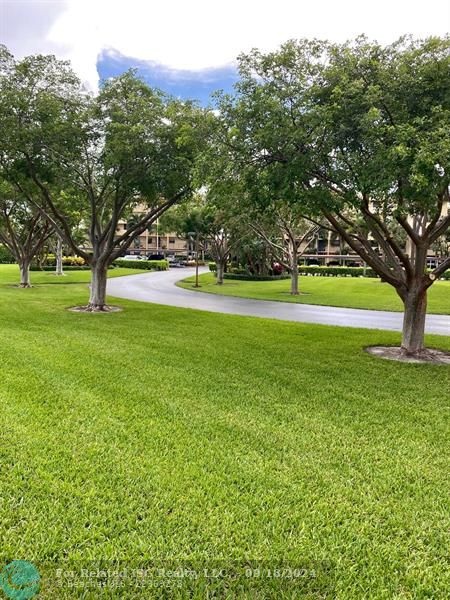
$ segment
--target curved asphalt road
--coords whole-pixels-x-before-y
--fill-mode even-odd
[[[175,282],[195,274],[195,268],[184,268],[160,272],[154,272],[108,279],[107,291],[110,296],[171,306],[231,314],[269,318],[292,321],[351,327],[402,331],[402,314],[394,312],[354,309],[250,299],[196,292],[177,287]],[[450,335],[450,315],[427,315],[426,333]],[[207,272],[204,267],[200,272]]]

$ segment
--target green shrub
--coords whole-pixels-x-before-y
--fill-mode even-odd
[[[117,259],[113,264],[120,267],[126,268],[147,270],[164,271],[168,269],[168,260],[131,260]]]
[[[230,272],[232,273],[224,273],[224,279],[240,280],[253,281],[271,281],[276,280],[289,279],[290,275],[285,273],[278,275],[254,275],[247,273],[236,273]]]
[[[360,277],[364,276],[373,278],[378,277],[374,271],[369,266],[365,269],[362,267],[330,266],[309,265],[299,265],[299,273],[302,275],[327,276],[336,276],[340,277],[345,276],[356,277]]]
[[[63,256],[62,260],[63,266],[83,266],[86,264],[84,259],[82,257],[74,256]],[[54,254],[48,254],[46,257],[45,264],[49,266],[56,266],[56,258]]]
[[[208,263],[209,271],[214,272],[218,271],[217,270],[217,266],[215,262],[210,262]]]
[[[11,264],[15,262],[15,260],[13,256],[9,250],[4,246],[0,245],[0,264]]]
[[[245,268],[241,267],[237,266],[239,267],[231,267],[227,270],[230,274],[243,275],[251,275]]]
[[[364,267],[327,266],[309,265],[299,265],[299,273],[302,275],[327,276],[334,276],[361,277],[363,276],[372,278],[376,278],[379,276],[369,267],[366,268],[364,273]],[[450,270],[448,270],[440,277],[443,279],[450,280]]]

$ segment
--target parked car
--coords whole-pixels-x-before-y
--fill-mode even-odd
[[[117,258],[119,259],[117,260],[141,260],[146,257],[142,257],[139,255],[126,255],[122,257]]]
[[[147,258],[149,260],[164,260],[165,258],[165,256],[163,254],[159,253],[160,254],[155,253],[155,254],[148,255]]]
[[[178,257],[178,258],[174,256],[168,256],[166,260],[168,261],[170,267],[177,267],[184,266],[184,264],[182,260]]]

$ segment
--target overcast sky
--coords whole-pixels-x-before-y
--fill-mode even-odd
[[[202,98],[213,88],[230,86],[234,80],[233,61],[240,52],[256,47],[266,50],[272,49],[289,38],[314,37],[343,41],[363,33],[382,43],[390,43],[403,34],[410,33],[418,37],[444,34],[450,30],[450,0],[365,0],[225,0],[221,2],[208,0],[0,0],[0,39],[17,57],[36,52],[51,53],[71,60],[75,69],[92,89],[96,89],[100,79],[137,65],[148,80],[176,94]]]

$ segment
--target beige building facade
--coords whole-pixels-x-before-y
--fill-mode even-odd
[[[165,256],[187,256],[190,249],[187,241],[181,238],[174,233],[159,233],[157,223],[152,228],[150,232],[147,230],[133,241],[127,252],[128,254],[137,255],[144,255],[161,254]],[[119,223],[116,232],[119,237],[126,229],[126,223]]]

